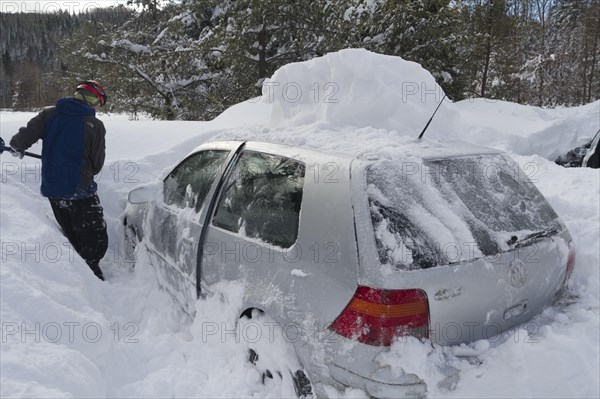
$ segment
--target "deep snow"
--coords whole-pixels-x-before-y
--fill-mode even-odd
[[[234,106],[211,122],[128,121],[124,116],[100,115],[107,128],[107,161],[98,182],[109,228],[110,248],[101,265],[109,281],[99,282],[61,236],[47,201],[39,196],[39,163],[32,159],[18,160],[5,153],[1,157],[0,210],[1,265],[0,282],[2,337],[0,356],[0,397],[280,397],[288,392],[278,384],[261,385],[259,374],[245,361],[246,347],[241,343],[205,334],[207,323],[232,323],[240,293],[236,286],[220,286],[223,295],[198,301],[196,320],[190,320],[158,286],[152,269],[141,252],[134,272],[126,261],[119,217],[125,206],[127,192],[140,183],[150,182],[196,146],[212,138],[253,138],[364,155],[377,151],[387,157],[408,150],[443,94],[429,73],[416,64],[359,50],[349,50],[281,68],[265,86],[262,97]],[[479,99],[454,103],[445,100],[423,143],[433,152],[444,151],[445,143],[469,142],[508,151],[533,180],[571,230],[577,249],[577,258],[568,296],[526,326],[489,340],[458,347],[434,347],[411,340],[396,343],[379,361],[394,371],[415,371],[428,383],[429,397],[600,397],[600,314],[600,175],[597,169],[565,169],[547,160],[593,136],[600,126],[600,102],[577,108],[550,110]],[[6,142],[34,113],[1,112],[0,130]],[[352,389],[342,393],[330,388],[330,396],[364,397],[364,393]],[[30,150],[40,152],[39,143]]]

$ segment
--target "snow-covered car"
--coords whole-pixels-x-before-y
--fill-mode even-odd
[[[560,165],[567,167],[581,167],[600,168],[600,131],[598,131],[592,140],[581,146],[572,149],[556,158],[555,162]]]
[[[324,385],[360,388],[373,398],[425,396],[427,387],[417,375],[384,368],[377,358],[399,339],[411,336],[444,345],[466,343],[492,337],[527,321],[551,304],[564,286],[573,268],[575,254],[570,234],[548,202],[509,156],[491,149],[455,146],[413,148],[422,153],[400,162],[372,154],[358,156],[261,142],[226,141],[206,143],[195,149],[157,183],[131,190],[124,220],[127,238],[146,248],[161,285],[192,315],[198,298],[212,293],[215,285],[226,280],[243,286],[243,304],[239,310],[240,324],[261,320],[265,333],[277,326],[295,359],[283,365],[269,360],[269,346],[249,341],[249,360],[262,370],[263,378],[281,378],[293,384],[299,397],[314,393],[325,397]]]

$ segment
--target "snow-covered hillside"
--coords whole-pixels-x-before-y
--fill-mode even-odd
[[[346,152],[402,151],[402,143],[412,145],[443,94],[429,73],[416,64],[394,57],[380,56],[361,50],[349,50],[281,68],[265,86],[262,97],[236,105],[211,122],[128,121],[125,116],[99,115],[107,127],[107,160],[98,181],[110,235],[109,251],[101,264],[108,281],[99,281],[63,238],[46,199],[39,196],[39,163],[33,159],[18,160],[5,153],[1,157],[0,210],[1,265],[0,280],[2,339],[0,354],[0,397],[282,397],[290,393],[277,384],[263,385],[256,370],[247,362],[245,344],[205,334],[206,323],[231,323],[235,318],[233,310],[241,292],[233,285],[218,288],[225,295],[198,301],[196,320],[190,320],[158,285],[152,268],[141,252],[134,271],[126,260],[119,217],[125,206],[128,192],[137,185],[154,180],[164,169],[173,166],[194,147],[213,138],[254,138]],[[494,338],[459,347],[437,347],[411,340],[396,343],[380,360],[383,366],[416,372],[428,383],[429,397],[600,397],[600,175],[598,170],[559,167],[548,159],[592,137],[600,126],[600,101],[580,108],[550,110],[479,99],[455,103],[445,100],[422,143],[435,149],[448,141],[465,141],[509,151],[565,221],[574,238],[578,254],[568,296],[523,327]],[[0,112],[0,129],[6,141],[35,114]],[[365,397],[361,391],[329,389],[332,397]],[[29,151],[40,152],[40,143]]]

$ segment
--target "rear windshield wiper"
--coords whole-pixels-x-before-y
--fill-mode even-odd
[[[510,238],[506,243],[511,246],[518,247],[525,245],[533,241],[539,240],[539,239],[555,235],[559,232],[559,228],[556,226],[552,226],[552,227],[529,234],[523,235],[521,238],[515,235]]]

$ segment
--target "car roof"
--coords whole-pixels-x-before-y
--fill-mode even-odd
[[[262,140],[218,140],[204,143],[196,148],[191,152],[203,150],[220,148],[225,149],[236,148],[244,142],[248,147],[278,153],[303,152],[320,153],[326,155],[333,155],[345,158],[375,161],[384,158],[388,158],[389,148],[381,148],[382,152],[374,151],[363,152],[350,150],[341,144],[339,148],[329,149],[324,149],[305,143],[298,145]],[[420,158],[424,160],[445,159],[470,156],[501,154],[503,152],[493,149],[474,145],[469,143],[453,140],[439,140],[414,139],[404,141],[401,146],[402,152],[393,158],[402,158],[403,154],[407,158]]]

